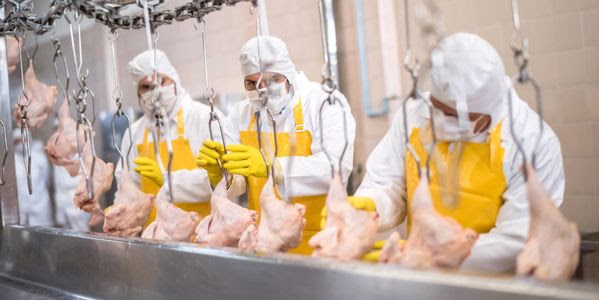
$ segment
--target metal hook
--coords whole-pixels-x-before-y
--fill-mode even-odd
[[[329,161],[331,169],[331,176],[334,177],[335,173],[335,165],[332,157],[325,147],[324,136],[325,129],[324,131],[322,112],[326,104],[328,104],[332,106],[336,104],[340,106],[342,112],[343,118],[344,142],[343,148],[338,161],[338,172],[341,177],[342,173],[342,166],[343,158],[345,154],[349,144],[348,140],[347,119],[347,112],[340,99],[333,94],[329,94],[329,96],[322,103],[320,107],[319,114],[320,137],[320,141],[322,149],[326,156]]]
[[[536,168],[536,150],[540,144],[544,129],[544,125],[542,109],[542,104],[541,89],[537,81],[534,79],[529,70],[528,40],[521,32],[518,4],[518,0],[512,0],[512,13],[514,28],[514,32],[512,38],[511,46],[514,56],[514,61],[519,72],[511,78],[512,87],[508,87],[508,101],[510,124],[510,133],[517,146],[518,152],[522,157],[524,166],[527,162],[526,153],[521,141],[518,138],[514,126],[513,117],[512,88],[517,84],[524,85],[528,83],[533,87],[535,95],[535,100],[537,108],[537,113],[539,117],[539,132],[531,155],[532,165]],[[528,177],[526,168],[522,168],[525,181]],[[520,44],[516,43],[516,39],[520,40]]]
[[[30,138],[30,134],[26,118],[21,119],[21,134],[22,152],[24,164],[27,176],[27,183],[29,195],[32,195],[32,187],[31,164],[31,155]]]
[[[4,153],[2,159],[1,167],[0,172],[0,185],[4,185],[6,181],[5,178],[5,168],[9,152],[8,147],[8,141],[5,123],[1,120],[0,121],[0,127],[2,127],[4,144]]]
[[[80,164],[80,168],[85,178],[88,195],[88,199],[93,199],[94,195],[93,182],[93,177],[95,168],[96,160],[96,155],[95,146],[93,138],[93,132],[91,123],[85,117],[78,120],[76,126],[76,133],[77,151],[79,156]],[[84,143],[88,143],[88,139],[90,143],[90,149],[92,161],[89,173],[85,164]],[[80,139],[81,139],[80,134],[79,135],[80,130],[83,130],[84,135],[83,136],[84,140],[83,144]]]
[[[59,40],[53,34],[50,38],[53,43],[55,50],[53,61],[55,74],[57,83],[59,86],[64,98],[70,106],[69,92],[68,91],[70,83],[70,77],[67,63],[66,59],[63,55],[61,49],[61,45]],[[57,61],[60,59],[64,68],[66,77],[66,83],[64,86],[60,78],[60,74],[59,76]]]

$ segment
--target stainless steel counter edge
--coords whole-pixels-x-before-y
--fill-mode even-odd
[[[126,239],[110,237],[102,234],[73,232],[44,228],[30,228],[18,226],[6,226],[2,231],[2,238],[0,246],[0,273],[9,276],[53,287],[84,296],[115,299],[135,299],[140,298],[167,299],[190,298],[215,299],[230,299],[239,297],[246,299],[398,299],[405,297],[410,299],[599,299],[599,287],[590,284],[576,283],[544,283],[525,278],[480,276],[430,271],[421,271],[385,265],[377,265],[359,262],[346,263],[325,259],[309,258],[287,254],[256,255],[243,253],[235,249],[217,249],[205,248],[189,243],[161,243],[140,239]]]

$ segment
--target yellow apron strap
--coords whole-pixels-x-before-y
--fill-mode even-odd
[[[294,108],[293,107],[294,118],[296,126],[295,127],[296,132],[304,130],[304,126],[303,111],[301,103],[301,97],[298,102]]]
[[[501,135],[502,121],[501,121],[491,130],[489,138],[490,150],[490,166],[493,171],[498,172],[503,171],[503,164],[504,150],[501,146]]]
[[[184,114],[182,109],[180,110],[179,110],[176,117],[177,119],[177,128],[178,138],[184,137],[184,131],[185,133],[184,126],[185,128],[184,121]]]

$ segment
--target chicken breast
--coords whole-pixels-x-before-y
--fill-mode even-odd
[[[194,234],[195,229],[200,221],[200,216],[195,212],[188,212],[181,209],[161,197],[164,193],[156,197],[156,205],[157,209],[156,220],[149,225],[142,233],[142,238],[152,239],[166,241],[191,242]]]
[[[93,181],[93,199],[89,198],[85,177],[81,175],[81,179],[80,183],[75,191],[74,202],[77,207],[92,214],[89,224],[91,227],[101,223],[104,215],[99,203],[99,200],[105,192],[109,190],[112,184],[114,167],[112,163],[106,163],[99,158],[96,158],[96,162],[92,179]],[[93,158],[89,152],[85,152],[84,161],[88,172],[91,171],[92,160]]]
[[[258,217],[257,212],[245,208],[233,202],[227,198],[226,180],[224,178],[216,187],[211,198],[211,214],[206,217],[200,222],[195,231],[195,241],[201,244],[211,246],[224,246],[237,247],[240,238],[243,232],[251,225],[255,225]]]
[[[45,151],[51,162],[55,165],[65,167],[70,176],[75,176],[79,174],[80,170],[80,165],[77,150],[77,138],[76,121],[70,117],[67,100],[63,100],[58,115],[58,126],[56,131],[51,135],[46,144]],[[84,135],[82,130],[79,130],[80,140],[85,143],[84,147],[88,147],[87,142],[84,142]]]
[[[272,180],[270,176],[260,195],[260,202],[261,210],[260,223],[257,227],[251,224],[242,235],[239,242],[239,248],[245,251],[272,252],[279,251],[283,252],[298,246],[301,240],[302,235],[302,231],[305,225],[305,206],[301,204],[294,204],[283,201],[276,197]]]
[[[15,71],[19,62],[19,49],[20,51],[19,43],[23,43],[21,38],[18,39],[9,35],[5,35],[6,45],[6,51],[7,61],[8,73],[10,74]]]
[[[382,262],[396,263],[417,268],[434,268],[455,269],[459,267],[468,256],[478,237],[477,233],[470,229],[464,228],[452,218],[440,215],[434,208],[425,171],[424,169],[419,183],[414,193],[412,204],[412,225],[408,241],[403,245],[399,243],[399,234],[395,233],[391,235],[383,249],[380,258]]]
[[[526,165],[528,178],[527,185],[527,192],[530,208],[530,227],[528,240],[523,250],[517,258],[517,275],[529,275],[542,280],[561,281],[569,279],[575,272],[579,258],[580,236],[576,224],[568,221],[554,204],[546,190],[538,178],[532,166]]]
[[[327,257],[342,260],[360,259],[363,255],[371,249],[376,237],[378,226],[378,217],[377,213],[356,209],[347,201],[348,197],[339,174],[335,174],[333,179],[326,199],[327,215],[327,219],[326,228],[315,235],[310,239],[309,245],[314,248],[313,256]]]
[[[30,100],[27,112],[27,124],[30,129],[35,129],[40,128],[47,119],[54,109],[56,102],[58,91],[56,86],[48,86],[38,80],[35,73],[31,59],[29,62],[29,66],[25,74],[25,88],[24,92]],[[21,121],[21,110],[18,104],[15,110],[15,118],[19,124]],[[26,103],[27,99],[22,95],[18,102],[19,103]]]
[[[137,186],[133,180],[127,168],[124,168],[119,182],[119,186],[115,196],[114,204],[104,210],[105,220],[104,219],[103,231],[109,234],[124,237],[135,237],[140,235],[154,205],[155,196],[143,193]]]

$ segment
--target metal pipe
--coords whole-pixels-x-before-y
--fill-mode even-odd
[[[5,175],[6,181],[4,185],[0,187],[0,229],[8,225],[15,225],[20,223],[16,181],[14,154],[14,147],[11,136],[6,147],[11,155],[9,155],[5,165]],[[12,118],[9,94],[9,84],[5,37],[0,37],[0,86],[2,87],[0,90],[0,118],[5,122],[5,131],[8,135],[12,133]],[[4,17],[4,8],[0,8],[0,18]]]

